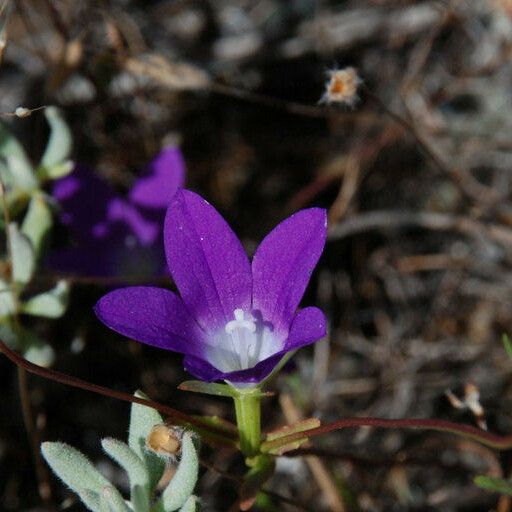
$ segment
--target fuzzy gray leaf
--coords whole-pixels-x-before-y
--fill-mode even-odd
[[[155,425],[163,423],[162,417],[157,411],[149,407],[133,403],[131,409],[130,422],[128,443],[130,447],[145,463],[149,476],[149,490],[154,490],[163,473],[165,465],[164,461],[154,453],[147,450],[145,446],[147,436],[151,430]],[[143,398],[149,398],[138,390],[134,395]]]
[[[12,256],[12,271],[14,281],[21,284],[25,284],[29,282],[35,270],[35,253],[32,245],[28,237],[21,232],[16,223],[11,223],[9,226],[9,232]]]
[[[72,137],[71,132],[60,110],[55,107],[49,107],[45,109],[45,115],[51,131],[49,139],[44,153],[41,160],[41,166],[47,170],[62,163],[69,158],[72,147]]]
[[[28,210],[23,222],[21,230],[23,234],[27,236],[31,242],[37,257],[39,257],[44,247],[47,236],[53,221],[50,209],[42,193],[37,193],[32,198],[29,204]]]
[[[60,281],[54,288],[46,292],[33,297],[22,304],[21,311],[26,314],[43,317],[52,318],[58,318],[64,314],[68,305],[69,293],[69,284],[65,281]]]
[[[130,481],[131,495],[131,500],[135,510],[138,512],[145,512],[149,510],[149,475],[146,466],[141,458],[124,442],[111,438],[107,438],[102,440],[101,444],[106,453],[111,457],[127,472]]]
[[[100,473],[96,469],[86,456],[74,448],[64,443],[56,442],[46,442],[41,445],[41,451],[43,456],[55,474],[73,491],[78,494],[86,506],[94,512],[98,512],[99,499],[104,487],[111,487],[110,482]]]
[[[157,511],[173,512],[183,507],[187,500],[193,493],[197,481],[199,464],[197,452],[193,442],[192,435],[189,431],[183,435],[182,442],[182,455],[175,474],[164,491],[159,501],[156,506]]]

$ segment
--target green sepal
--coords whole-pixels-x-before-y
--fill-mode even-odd
[[[212,383],[194,380],[182,382],[178,387],[179,390],[211,395],[220,396],[233,397],[237,395],[237,391],[232,386],[224,384]]]

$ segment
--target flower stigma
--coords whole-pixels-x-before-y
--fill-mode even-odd
[[[238,352],[240,359],[240,366],[242,370],[249,367],[250,352],[254,336],[246,337],[246,330],[250,333],[255,333],[256,329],[256,322],[251,318],[244,319],[244,312],[241,308],[234,309],[234,314],[235,320],[228,321],[225,327],[225,332],[230,336],[235,355]]]
[[[240,329],[247,328],[250,332],[254,333],[256,329],[256,325],[254,320],[250,319],[244,320],[244,313],[242,309],[238,308],[234,310],[235,320],[231,320],[226,324],[225,329],[226,333],[232,334],[235,329]]]

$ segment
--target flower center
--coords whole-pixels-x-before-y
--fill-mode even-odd
[[[240,367],[242,369],[248,368],[251,364],[250,359],[251,352],[255,341],[256,323],[250,316],[246,318],[243,310],[239,308],[234,310],[234,315],[235,319],[228,322],[225,326],[225,331],[230,339],[232,347],[233,353],[238,355]]]
[[[226,334],[231,334],[237,329],[247,329],[251,332],[254,333],[256,329],[256,325],[254,321],[250,318],[248,319],[244,319],[244,311],[238,308],[234,310],[234,315],[235,319],[228,322],[225,327]]]
[[[230,372],[243,370],[254,367],[258,363],[280,350],[284,340],[275,336],[271,329],[271,325],[264,322],[251,312],[238,307],[233,312],[233,319],[228,320],[221,329],[212,335],[205,358],[215,367],[224,372]]]

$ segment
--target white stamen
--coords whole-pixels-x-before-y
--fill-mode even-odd
[[[284,340],[273,332],[269,326],[253,317],[250,311],[238,308],[233,311],[233,319],[228,320],[219,331],[213,334],[206,357],[209,362],[221,371],[228,372],[243,370],[254,367],[259,362],[276,353],[283,346]]]
[[[226,333],[232,334],[235,329],[247,329],[251,332],[254,333],[256,329],[256,325],[253,319],[244,319],[244,313],[242,309],[237,308],[234,311],[235,320],[231,320],[226,324],[225,329]]]

